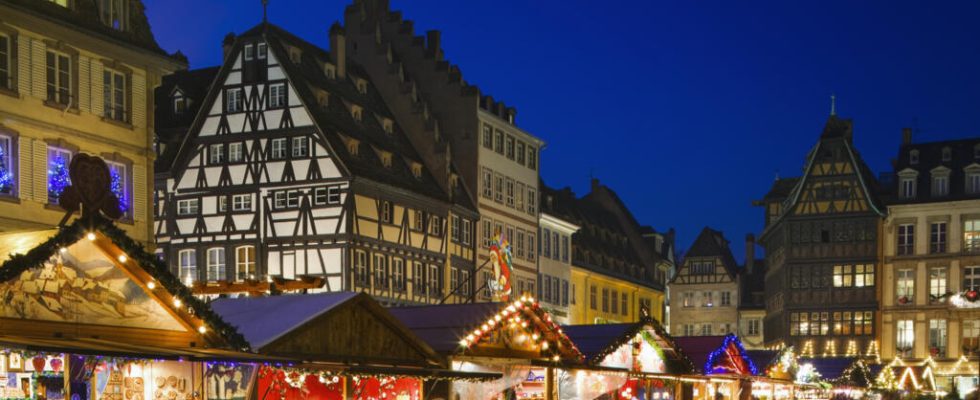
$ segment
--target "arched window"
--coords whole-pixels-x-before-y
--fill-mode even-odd
[[[223,248],[217,247],[208,249],[207,254],[207,274],[206,278],[208,282],[226,280],[226,266],[225,249]]]
[[[246,246],[241,246],[236,248],[236,280],[240,281],[248,279],[255,279],[256,274],[255,263],[255,247],[250,245]]]
[[[197,267],[196,250],[192,249],[179,250],[178,264],[179,268],[178,273],[179,273],[179,277],[186,285],[190,286],[198,278]]]

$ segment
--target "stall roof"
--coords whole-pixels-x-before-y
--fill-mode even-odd
[[[731,334],[724,336],[699,336],[677,337],[673,339],[678,349],[685,354],[694,364],[696,369],[704,373],[709,373],[705,369],[709,364],[711,356],[715,351],[726,345],[730,337],[735,341],[736,346],[740,346],[740,342],[737,342],[737,336]],[[741,354],[749,366],[749,368],[753,368],[755,363],[746,351]]]
[[[46,338],[2,335],[0,339],[0,346],[31,351],[68,353],[75,354],[148,359],[165,359],[197,361],[271,362],[289,363],[295,360],[281,357],[259,355],[253,353],[219,349],[199,348],[178,348],[135,345],[91,338]]]
[[[236,326],[253,348],[261,348],[356,296],[357,292],[337,292],[311,295],[289,295],[228,299],[220,299],[211,303],[211,308],[232,325]]]
[[[667,365],[670,373],[684,374],[694,372],[694,366],[683,352],[678,351],[674,341],[654,318],[648,316],[635,323],[615,324],[580,325],[570,325],[562,327],[566,334],[585,356],[588,363],[595,365],[601,363],[606,356],[626,343],[642,330],[647,329],[653,329],[660,340],[662,349],[669,358]]]
[[[836,380],[844,378],[844,372],[853,365],[859,361],[865,360],[861,357],[816,357],[814,358],[800,358],[798,362],[800,365],[807,364],[813,365],[814,369],[820,374],[823,379],[832,380]],[[883,369],[883,365],[864,362],[868,368],[871,375],[875,376]]]

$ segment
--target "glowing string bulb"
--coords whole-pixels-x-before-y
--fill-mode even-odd
[[[206,327],[202,325],[198,327],[198,332],[202,334],[203,334],[207,331]]]
[[[175,298],[174,299],[173,303],[175,307],[181,307],[182,303],[183,302],[179,299]]]
[[[153,288],[154,290],[156,286],[155,282],[151,281],[147,283],[147,287],[152,290]]]
[[[549,347],[549,342],[545,341],[546,342],[542,342],[541,347],[542,350],[547,350]]]
[[[126,255],[120,255],[119,254],[118,259],[120,263],[125,263],[128,259]]]
[[[59,249],[61,253],[66,253],[68,249],[66,247],[62,247]]]
[[[93,241],[96,239],[96,235],[94,233],[90,232],[88,233],[87,233],[86,237],[89,241]]]

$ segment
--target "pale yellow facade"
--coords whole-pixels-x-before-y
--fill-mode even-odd
[[[0,33],[15,51],[16,56],[11,58],[11,76],[9,87],[0,89],[0,134],[9,141],[11,166],[14,180],[13,190],[0,197],[0,231],[50,228],[58,224],[66,213],[49,201],[48,184],[49,155],[53,148],[99,156],[125,170],[128,214],[119,224],[132,238],[152,244],[152,206],[148,200],[151,196],[154,153],[152,147],[153,88],[158,85],[162,76],[186,66],[164,55],[46,18],[24,12],[11,6],[0,4]],[[104,118],[103,75],[107,69],[126,76],[126,115],[118,121]],[[48,52],[70,59],[70,99],[66,104],[48,100]]]
[[[579,267],[571,266],[572,293],[569,305],[569,323],[573,325],[582,324],[613,323],[624,323],[637,321],[640,317],[640,304],[648,308],[651,316],[659,321],[663,321],[664,292],[658,290],[603,274],[599,274]],[[615,292],[617,305],[613,306],[613,296]]]

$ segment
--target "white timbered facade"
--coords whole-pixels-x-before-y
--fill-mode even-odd
[[[156,236],[169,265],[188,285],[280,279],[323,278],[325,291],[363,290],[391,303],[439,303],[473,271],[473,207],[460,207],[436,182],[438,173],[429,172],[367,80],[343,61],[343,51],[330,54],[274,26],[263,24],[239,36],[226,50],[226,63],[221,67],[173,161],[168,175],[158,180]],[[462,301],[472,290],[466,287],[448,301]],[[178,105],[178,98],[161,106]]]

